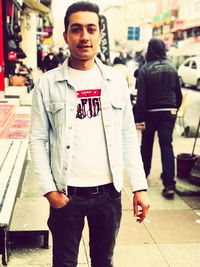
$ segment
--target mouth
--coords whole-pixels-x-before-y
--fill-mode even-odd
[[[92,48],[92,46],[84,45],[78,45],[77,48],[81,50],[86,50]]]

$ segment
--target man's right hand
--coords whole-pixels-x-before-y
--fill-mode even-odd
[[[67,205],[69,201],[69,199],[64,193],[56,191],[51,191],[53,192],[50,192],[46,194],[45,195],[45,196],[48,200],[50,204],[50,206],[56,209],[62,208],[63,207]]]
[[[136,129],[139,130],[144,131],[146,128],[145,122],[141,123],[136,123]]]

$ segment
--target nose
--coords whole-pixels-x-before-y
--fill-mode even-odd
[[[81,37],[81,41],[82,40],[86,41],[89,40],[89,35],[87,29],[84,28],[82,31]]]

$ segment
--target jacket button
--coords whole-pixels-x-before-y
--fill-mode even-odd
[[[67,166],[64,166],[63,170],[64,169],[65,172],[67,170]]]
[[[68,145],[67,144],[66,149],[70,149],[70,146]]]

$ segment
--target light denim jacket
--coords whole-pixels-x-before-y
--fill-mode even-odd
[[[77,99],[75,90],[70,84],[68,77],[68,58],[62,66],[47,72],[41,76],[35,85],[32,101],[32,115],[29,144],[30,151],[34,169],[42,188],[43,194],[53,191],[60,191],[65,192],[67,189],[67,182],[68,172],[70,168],[73,147],[74,129],[77,107]],[[111,171],[115,188],[120,191],[123,185],[123,176],[124,162],[128,174],[133,191],[147,189],[147,183],[143,168],[135,125],[126,81],[119,71],[111,67],[102,64],[102,63],[97,57],[95,60],[102,74],[101,102],[103,123]],[[98,139],[98,134],[93,137]]]

